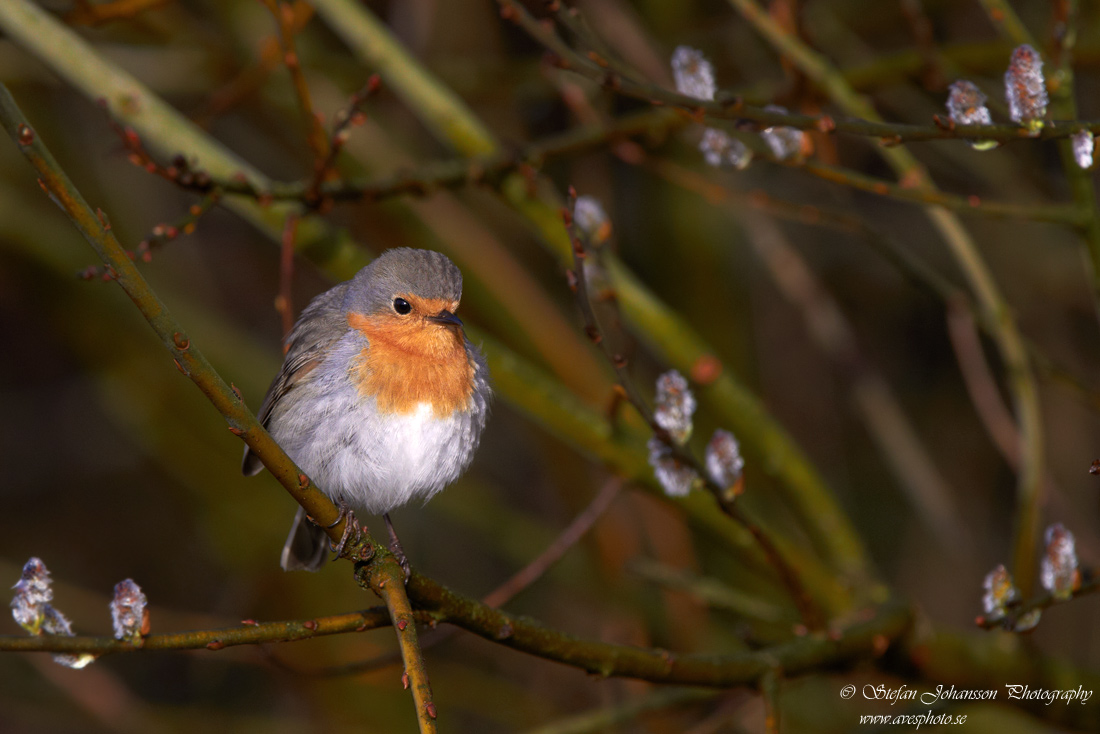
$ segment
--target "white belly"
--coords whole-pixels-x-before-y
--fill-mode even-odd
[[[291,457],[331,499],[342,497],[352,508],[376,515],[387,512],[416,498],[427,500],[459,476],[470,464],[484,418],[479,421],[472,413],[459,413],[447,418],[436,417],[429,404],[422,404],[413,413],[378,416],[373,403],[329,398],[320,414],[325,417],[320,421],[287,421],[275,436]]]

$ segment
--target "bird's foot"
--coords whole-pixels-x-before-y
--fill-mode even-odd
[[[407,584],[411,576],[411,565],[399,541],[393,538],[388,547],[403,570],[405,583]]]
[[[382,514],[390,536],[390,541],[388,547],[403,570],[406,585],[411,577],[411,566],[389,517],[388,513]]]
[[[349,545],[356,545],[362,537],[362,529],[354,513],[342,497],[337,500],[339,514],[336,520],[326,527],[331,528],[346,520],[342,537],[332,550],[338,558],[342,556]]]

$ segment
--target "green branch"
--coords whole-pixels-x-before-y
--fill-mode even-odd
[[[351,613],[298,620],[260,623],[252,622],[231,628],[144,635],[139,645],[109,637],[42,635],[33,637],[0,636],[0,650],[25,652],[84,653],[99,655],[144,651],[195,650],[205,649],[213,651],[236,646],[298,641],[333,635],[359,632],[384,627],[390,624],[390,616],[386,608],[377,607]],[[428,621],[427,615],[422,615],[418,621]]]
[[[839,630],[813,633],[761,651],[724,655],[706,654],[678,655],[670,652],[581,639],[540,625],[528,619],[490,608],[462,597],[414,573],[408,587],[409,595],[418,608],[429,612],[439,621],[454,624],[493,642],[582,669],[602,677],[627,677],[661,683],[724,687],[753,684],[778,665],[787,675],[796,675],[881,653],[884,644],[897,639],[908,630],[912,620],[911,612],[906,605],[891,603],[878,608],[870,618]]]

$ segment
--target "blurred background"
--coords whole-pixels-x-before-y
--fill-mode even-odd
[[[1100,657],[1095,596],[1051,609],[1025,641],[974,629],[986,572],[1011,558],[1016,476],[989,429],[1006,423],[975,405],[1009,404],[998,352],[925,287],[883,253],[886,241],[963,290],[967,281],[920,206],[815,178],[800,168],[759,161],[744,171],[708,167],[698,151],[702,126],[677,117],[625,141],[618,136],[547,158],[538,187],[577,190],[602,202],[614,229],[608,246],[652,293],[700,336],[725,373],[747,386],[807,456],[863,539],[875,573],[938,631],[994,638],[1095,671]],[[91,249],[40,189],[14,143],[0,146],[0,583],[13,584],[28,557],[40,556],[55,576],[56,604],[83,634],[110,634],[107,604],[114,583],[133,577],[149,596],[153,633],[333,614],[374,605],[337,564],[316,575],[281,572],[277,560],[295,505],[270,475],[240,476],[241,443],[170,358],[119,287],[78,273],[98,264]],[[393,652],[393,633],[380,630],[257,649],[113,656],[82,671],[65,670],[42,655],[0,654],[0,730],[7,732],[255,731],[274,732],[410,731],[416,724],[397,666],[330,678],[321,671]],[[730,652],[789,637],[798,617],[766,569],[748,568],[696,519],[710,505],[670,502],[640,473],[561,562],[505,608],[583,637],[691,652]],[[308,181],[315,165],[272,15],[260,1],[50,2],[32,4],[273,181]],[[587,340],[560,261],[519,213],[482,185],[337,205],[321,218],[351,236],[365,259],[391,246],[427,247],[450,254],[467,278],[460,315],[488,340],[531,365],[595,416],[607,414],[613,374]],[[532,410],[512,381],[499,394],[473,469],[429,504],[393,513],[413,567],[465,595],[480,598],[542,551],[614,475],[593,453]],[[1087,471],[1098,450],[1098,324],[1081,237],[1066,225],[961,214],[1034,352],[1047,455],[1041,525],[1060,521],[1074,533],[1083,567],[1098,557],[1098,479]],[[459,633],[425,653],[444,732],[572,731],[707,732],[762,731],[763,705],[752,691],[687,692],[591,676]],[[513,153],[549,136],[646,112],[647,107],[546,64],[543,50],[487,0],[405,0],[362,4]],[[989,94],[994,119],[1005,120],[1001,78],[1011,50],[979,2],[771,2],[770,11],[839,68],[886,120],[927,124],[944,110],[947,84],[964,75]],[[187,234],[154,247],[141,272],[219,371],[256,408],[281,361],[279,238],[217,205]],[[0,78],[92,206],[105,210],[122,244],[133,249],[159,225],[178,225],[201,198],[133,166],[106,113],[13,34],[0,26]],[[587,0],[576,5],[603,45],[651,84],[671,88],[671,51],[687,43],[712,60],[719,87],[811,114],[834,108],[726,2]],[[980,154],[960,140],[907,145],[946,192],[1014,205],[1070,202],[1066,171],[1053,141],[1023,141]],[[457,156],[386,83],[365,105],[336,167],[347,176],[379,181]],[[347,47],[333,20],[295,2],[297,56],[325,129],[374,70]],[[838,700],[842,683],[901,683],[869,667],[784,684],[784,731],[848,731],[873,705]],[[805,550],[774,471],[747,449],[744,505]],[[1097,119],[1100,15],[1086,3],[1078,22],[1074,67],[1079,119]],[[813,159],[892,181],[872,139],[813,134]],[[291,313],[353,270],[316,246],[294,260]],[[1005,704],[962,706],[971,732],[1047,731],[1053,726]],[[636,320],[621,339],[643,393],[670,363]],[[1044,52],[1056,28],[1051,2],[1015,2],[1014,6]],[[697,450],[728,415],[702,389],[694,443]],[[589,710],[616,712],[619,722],[567,730],[572,717]],[[644,462],[644,435],[623,408],[628,442]],[[817,208],[849,218],[832,226]]]

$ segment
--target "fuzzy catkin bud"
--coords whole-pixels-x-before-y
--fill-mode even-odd
[[[784,126],[775,126],[764,129],[761,134],[775,157],[779,160],[785,160],[799,156],[803,146],[803,132],[795,128]],[[766,105],[765,111],[782,114],[787,114],[788,110],[782,106],[774,105]]]
[[[683,464],[673,455],[671,447],[662,440],[654,436],[649,439],[647,446],[649,453],[649,462],[654,471],[656,478],[666,494],[673,497],[686,496],[700,478],[690,467]]]
[[[114,597],[110,604],[110,608],[116,639],[125,639],[136,642],[142,636],[147,602],[146,597],[138,585],[130,578],[116,584],[114,591]]]
[[[1042,71],[1043,62],[1039,53],[1029,45],[1025,44],[1016,48],[1013,52],[1004,79],[1010,118],[1036,132],[1043,126],[1042,118],[1045,114],[1048,101],[1046,86]]]
[[[575,224],[581,232],[585,234],[592,244],[601,244],[610,238],[612,228],[609,218],[600,203],[593,197],[585,195],[578,197],[575,203],[573,215]]]
[[[991,117],[986,105],[987,96],[971,82],[966,80],[958,80],[950,85],[948,100],[946,104],[950,118],[956,125],[991,125]]]
[[[707,472],[712,481],[721,488],[726,489],[736,486],[742,477],[745,462],[739,451],[739,443],[731,432],[721,429],[717,429],[712,436],[706,447],[705,458]]]
[[[38,634],[42,624],[45,611],[53,597],[49,571],[39,558],[31,557],[24,566],[20,580],[12,587],[16,591],[11,603],[13,617],[18,624],[32,634]]]
[[[990,113],[986,106],[987,97],[978,87],[968,80],[958,80],[949,87],[949,96],[946,104],[949,116],[953,123],[960,126],[975,125],[990,125],[992,122]],[[969,145],[978,150],[987,150],[996,146],[996,141],[986,140],[971,140]]]
[[[71,624],[66,616],[50,604],[53,598],[50,575],[44,563],[38,558],[32,557],[24,566],[20,580],[13,587],[15,594],[11,603],[12,613],[15,621],[33,636],[45,635],[74,636]],[[89,654],[58,654],[53,656],[54,661],[64,666],[76,669],[82,668],[94,661],[95,657]]]
[[[1041,562],[1040,575],[1042,586],[1056,598],[1064,600],[1071,597],[1076,583],[1078,562],[1075,550],[1075,537],[1060,523],[1055,523],[1047,528],[1045,536],[1046,542],[1046,550]]]
[[[1093,166],[1094,139],[1090,130],[1083,129],[1076,132],[1072,137],[1072,147],[1076,163],[1081,169],[1089,169]]]
[[[997,620],[1004,617],[1008,605],[1018,600],[1019,595],[1012,578],[1003,564],[994,568],[984,579],[983,611],[988,619]]]
[[[739,140],[733,138],[723,131],[715,128],[706,128],[698,148],[703,154],[708,165],[715,167],[731,166],[738,170],[744,170],[751,162],[752,152]]]
[[[670,59],[677,91],[683,95],[706,101],[710,101],[714,99],[716,88],[715,78],[713,68],[702,52],[687,46],[678,46]]]
[[[687,380],[677,370],[671,370],[659,376],[656,382],[656,407],[654,413],[654,421],[668,433],[677,444],[683,445],[690,436],[693,428],[692,419],[696,406],[696,402]]]

